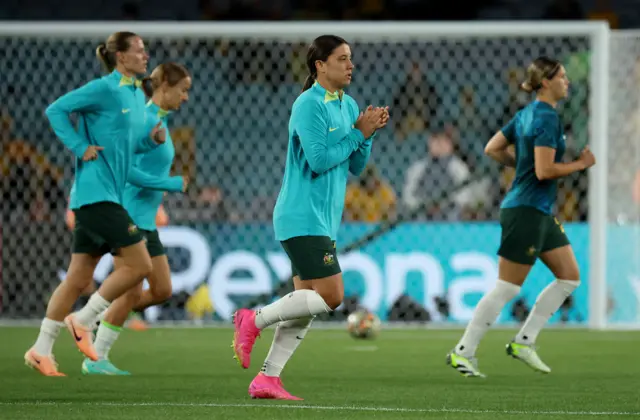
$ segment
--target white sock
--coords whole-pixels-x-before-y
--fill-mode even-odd
[[[257,311],[255,321],[256,325],[259,329],[263,329],[277,322],[286,321],[331,312],[331,310],[327,305],[322,297],[316,292],[312,290],[297,290],[289,294]]]
[[[91,296],[89,300],[85,306],[77,312],[75,313],[75,317],[78,323],[84,326],[89,327],[93,327],[99,314],[100,314],[108,308],[111,303],[100,296],[99,292],[94,292]]]
[[[538,296],[535,304],[533,308],[515,339],[516,343],[530,345],[534,344],[539,333],[547,322],[579,285],[580,281],[562,280],[555,280],[544,289]]]
[[[106,309],[100,313],[95,320],[94,323],[93,329],[95,330],[95,329],[99,328],[99,323],[101,323],[104,319],[108,310],[109,309]]]
[[[97,354],[100,360],[108,360],[109,351],[119,336],[122,330],[122,327],[115,326],[108,323],[104,321],[102,321],[98,329],[94,342],[94,346]]]
[[[473,316],[466,329],[461,339],[455,348],[456,352],[464,357],[473,357],[475,353],[480,341],[497,318],[505,305],[517,295],[522,287],[502,280],[497,280],[495,288],[485,295],[479,302],[475,309]]]
[[[65,324],[62,322],[55,321],[47,318],[44,318],[41,325],[40,332],[34,347],[37,354],[44,356],[50,356],[52,353],[53,346],[59,334],[60,330]]]
[[[261,372],[268,376],[274,376],[279,377],[284,367],[295,351],[308,331],[312,322],[315,317],[307,317],[298,319],[281,322],[277,326],[271,348],[263,365]]]

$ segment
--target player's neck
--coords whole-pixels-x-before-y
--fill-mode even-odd
[[[163,100],[162,95],[159,93],[161,92],[156,92],[152,95],[151,99],[152,103],[153,103],[162,109],[165,110],[167,109],[166,105]]]
[[[540,94],[536,96],[536,100],[542,102],[546,103],[550,105],[554,108],[556,108],[557,104],[557,100],[554,99],[549,97],[548,96],[543,94]]]
[[[115,67],[117,71],[124,76],[126,76],[132,78],[136,77],[135,73],[132,72],[122,66],[119,65]]]
[[[341,89],[333,85],[327,80],[319,77],[316,81],[322,87],[327,91],[331,93],[335,93]]]

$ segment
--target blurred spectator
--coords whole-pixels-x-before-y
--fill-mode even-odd
[[[171,170],[172,173],[176,175],[187,175],[192,183],[196,179],[197,171],[195,131],[192,127],[183,126],[181,127],[177,127],[171,130],[171,134],[175,150],[175,155]]]
[[[347,221],[354,221],[375,223],[388,220],[395,220],[396,212],[396,195],[393,189],[386,180],[382,178],[373,164],[369,164],[357,180],[349,183],[346,189],[344,219]]]
[[[428,155],[412,164],[407,171],[402,199],[405,206],[411,211],[417,210],[421,206],[425,206],[425,213],[418,219],[425,218],[432,220],[459,220],[465,207],[471,207],[481,194],[474,185],[460,186],[471,178],[469,168],[461,158],[454,152],[454,142],[450,134],[442,131],[428,137]]]
[[[230,213],[227,202],[221,189],[212,185],[199,188],[191,185],[185,194],[168,194],[165,199],[165,209],[170,216],[172,221],[177,224],[195,222],[207,222],[237,220],[238,217]]]
[[[419,63],[414,61],[411,65],[405,81],[399,88],[394,97],[392,109],[395,134],[397,139],[403,140],[412,133],[421,133],[428,129],[433,125],[439,100],[434,87],[428,82],[425,74],[422,70]]]
[[[463,159],[472,172],[476,172],[481,163],[484,147],[492,134],[487,126],[487,120],[489,116],[482,112],[487,108],[478,105],[476,101],[476,94],[475,89],[468,85],[461,88],[459,97],[460,111],[455,125],[460,129],[455,129],[452,125],[447,128],[454,139],[454,147],[455,153]]]
[[[507,124],[515,115],[520,110],[526,106],[532,100],[532,95],[524,91],[520,87],[521,83],[525,80],[525,73],[524,69],[518,68],[512,68],[507,71],[507,86],[508,90],[507,101],[503,108],[503,118],[500,124],[500,128]]]
[[[3,109],[0,113],[0,145],[2,152],[0,159],[0,168],[2,179],[0,184],[2,191],[2,213],[6,216],[26,217],[33,221],[40,222],[49,221],[55,218],[55,212],[59,210],[62,217],[65,206],[65,199],[61,184],[63,173],[61,169],[51,163],[48,158],[25,140],[13,138],[12,132],[13,121],[7,109]]]

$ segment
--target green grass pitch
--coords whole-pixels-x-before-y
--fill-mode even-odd
[[[66,378],[45,378],[23,365],[23,354],[36,338],[37,328],[1,328],[0,333],[0,419],[27,420],[187,419],[191,420],[232,419],[438,419],[535,419],[640,418],[640,363],[638,359],[640,332],[591,332],[583,330],[544,330],[539,339],[540,355],[554,370],[550,375],[539,374],[506,355],[504,348],[514,331],[498,330],[489,333],[479,350],[480,368],[489,376],[485,379],[465,379],[445,364],[445,356],[460,337],[462,330],[383,330],[379,338],[371,341],[356,341],[341,330],[312,329],[285,370],[283,379],[288,391],[306,399],[301,402],[251,400],[247,394],[248,384],[261,366],[272,338],[272,330],[266,330],[254,349],[252,367],[245,372],[232,359],[232,329],[216,328],[188,329],[155,328],[144,332],[125,331],[112,351],[112,359],[116,365],[133,373],[130,377],[86,377],[79,373],[82,359],[66,331],[62,331],[54,351]]]

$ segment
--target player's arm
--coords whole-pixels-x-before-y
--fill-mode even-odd
[[[632,194],[634,202],[640,204],[640,168],[636,173],[635,179],[634,180]]]
[[[365,168],[367,164],[371,154],[372,146],[372,139],[376,136],[374,135],[364,141],[355,152],[353,152],[349,158],[349,170],[354,176],[359,176]]]
[[[515,154],[512,146],[514,142],[515,136],[516,120],[514,118],[490,139],[485,148],[485,154],[494,160],[506,166],[515,167],[516,163]]]
[[[154,129],[160,125],[161,121],[159,117],[154,113],[148,112],[147,115],[147,119],[144,130],[144,134],[138,141],[136,145],[135,153],[138,154],[145,153],[150,151],[157,147],[164,142],[154,138]],[[166,128],[162,125],[160,128],[164,130]]]
[[[559,163],[555,162],[556,149],[554,147],[544,146],[536,146],[534,153],[536,177],[540,180],[547,180],[560,178],[582,170],[586,169],[584,162],[578,160],[568,163]]]
[[[108,88],[103,80],[99,79],[90,82],[60,97],[46,108],[45,113],[56,135],[76,157],[82,158],[85,152],[90,145],[87,139],[77,133],[70,120],[70,115],[77,112],[94,112],[102,109],[105,98],[108,94]]]
[[[303,151],[311,169],[316,175],[320,175],[347,160],[360,146],[365,140],[364,136],[360,130],[354,128],[344,137],[333,145],[328,145],[329,124],[321,103],[313,101],[307,101],[300,104],[293,112],[294,127],[300,139]]]
[[[534,135],[534,157],[536,177],[540,180],[548,180],[560,178],[585,169],[592,165],[595,161],[590,164],[583,154],[588,153],[593,158],[591,152],[587,149],[583,152],[578,160],[568,163],[555,162],[557,144],[557,140],[560,134],[558,128],[558,120],[549,118],[544,120],[535,128]]]
[[[371,154],[373,140],[378,132],[374,132],[371,136],[362,143],[360,145],[356,151],[352,153],[349,159],[349,170],[353,175],[358,176],[362,173],[367,164]],[[359,115],[359,110],[355,101],[351,101],[351,105],[355,113],[355,115]]]
[[[184,185],[183,177],[179,176],[165,177],[157,177],[142,171],[138,167],[133,167],[130,172],[128,178],[128,182],[137,187],[162,191],[179,192],[183,191]]]

